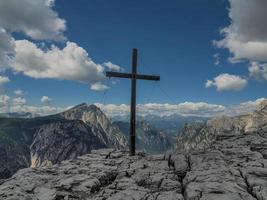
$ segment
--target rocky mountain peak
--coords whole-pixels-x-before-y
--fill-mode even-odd
[[[126,138],[122,132],[121,132],[117,126],[113,125],[109,118],[102,112],[100,108],[95,105],[88,105],[85,103],[83,103],[70,109],[57,115],[58,116],[65,119],[70,120],[80,120],[91,127],[94,134],[97,135],[104,144],[109,147],[117,148],[121,149],[122,148],[126,148],[126,147],[128,143]]]
[[[75,113],[84,112],[82,113],[87,112],[97,112],[102,114],[103,113],[100,109],[100,108],[93,104],[89,105],[86,103],[82,103],[78,105],[73,107],[70,109],[62,113],[70,113],[70,112]]]
[[[59,114],[58,115],[65,118],[65,119],[74,120],[81,120],[85,122],[85,123],[89,123],[93,124],[97,123],[101,123],[104,121],[108,121],[108,119],[104,113],[102,112],[100,108],[95,105],[89,105],[85,103],[82,103],[66,111]]]

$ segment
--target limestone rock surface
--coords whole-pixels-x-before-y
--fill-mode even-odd
[[[141,153],[131,157],[125,152],[108,149],[101,150],[93,150],[91,154],[84,155],[73,160],[64,161],[60,164],[49,167],[32,168],[22,169],[11,178],[0,185],[0,199],[11,200],[19,199],[20,200],[27,200],[31,199],[36,200],[69,200],[80,199],[85,200],[92,199],[99,200],[107,199],[111,200],[144,199],[158,199],[183,200],[181,179],[175,174],[174,170],[170,169],[164,155],[150,156],[146,156]]]
[[[202,151],[193,151],[189,153],[178,152],[168,152],[164,155],[156,155],[150,156],[139,152],[136,156],[130,157],[127,152],[109,149],[93,150],[92,153],[48,167],[30,168],[22,169],[11,178],[0,184],[0,199],[7,200],[72,200],[76,199],[87,200],[181,200],[267,200],[267,160],[265,154],[267,147],[267,137],[254,133],[249,134],[231,135],[223,135],[215,141],[213,147]]]

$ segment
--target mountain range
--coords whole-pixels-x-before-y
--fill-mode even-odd
[[[10,176],[19,169],[31,166],[33,167],[46,165],[50,165],[88,153],[93,149],[105,148],[126,149],[128,145],[128,141],[124,134],[120,131],[116,125],[113,125],[103,112],[94,105],[81,104],[62,113],[49,116],[33,118],[0,118],[0,178],[6,178]]]
[[[177,114],[174,114],[166,116],[154,115],[150,114],[148,115],[142,116],[138,116],[139,121],[143,121],[146,122],[155,128],[159,130],[163,131],[167,134],[173,137],[176,137],[177,133],[178,132],[183,128],[185,124],[197,123],[201,122],[205,122],[210,119],[208,117],[194,116],[185,116]],[[111,117],[112,121],[116,121],[127,122],[129,121],[129,116],[127,115],[121,115],[119,116],[115,116]]]
[[[1,115],[5,117],[0,118],[0,179],[9,177],[19,169],[28,167],[49,166],[60,162],[64,160],[76,158],[78,156],[91,152],[92,149],[109,148],[124,150],[128,148],[129,124],[125,122],[112,122],[97,106],[84,103],[72,108],[64,112],[53,115],[41,117],[34,117],[31,115],[23,113],[17,113]],[[147,123],[142,122],[138,122],[137,127],[137,149],[150,153],[156,153],[163,152],[171,148],[170,140],[164,132],[158,130]]]
[[[178,133],[177,138],[178,138],[177,143],[177,148],[187,151],[196,150],[202,150],[211,147],[216,139],[220,137],[224,134],[235,135],[242,135],[256,132],[259,134],[267,132],[267,99],[266,101],[261,102],[260,109],[248,114],[233,117],[223,116],[215,117],[203,123],[194,123],[188,124]]]
[[[152,154],[163,153],[169,150],[173,147],[173,141],[171,136],[165,132],[154,127],[148,123],[144,121],[137,121],[136,128],[136,148],[140,150],[144,150],[147,153]],[[130,130],[129,127],[129,122],[117,121],[119,122],[114,122],[120,129],[124,133],[125,133],[128,138]]]

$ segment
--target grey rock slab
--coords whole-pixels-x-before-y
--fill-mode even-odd
[[[21,170],[13,176],[10,180],[6,180],[0,187],[0,199],[11,200],[15,199],[24,200],[37,199],[35,200],[78,199],[84,200],[93,199],[108,199],[113,200],[124,199],[132,199],[138,200],[149,199],[183,199],[182,193],[182,186],[178,177],[173,170],[168,167],[168,161],[164,160],[164,155],[156,156],[147,156],[140,154],[130,157],[127,152],[117,151],[110,149],[102,149],[98,151],[94,151],[90,154],[85,155],[72,160],[64,161],[62,163],[49,167],[30,168]]]

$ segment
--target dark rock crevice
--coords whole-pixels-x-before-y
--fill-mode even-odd
[[[184,183],[184,180],[187,174],[187,173],[191,171],[191,167],[190,154],[175,154],[171,154],[164,157],[168,157],[168,164],[169,168],[173,169],[173,170],[177,177],[177,181],[178,181],[181,187],[181,195],[182,195],[184,200],[186,200],[186,185],[188,185]]]
[[[240,173],[240,175],[242,178],[246,186],[247,191],[251,196],[257,200],[263,200],[258,198],[257,197],[253,192],[253,189],[249,184],[247,179],[244,175],[241,169],[238,169]]]

